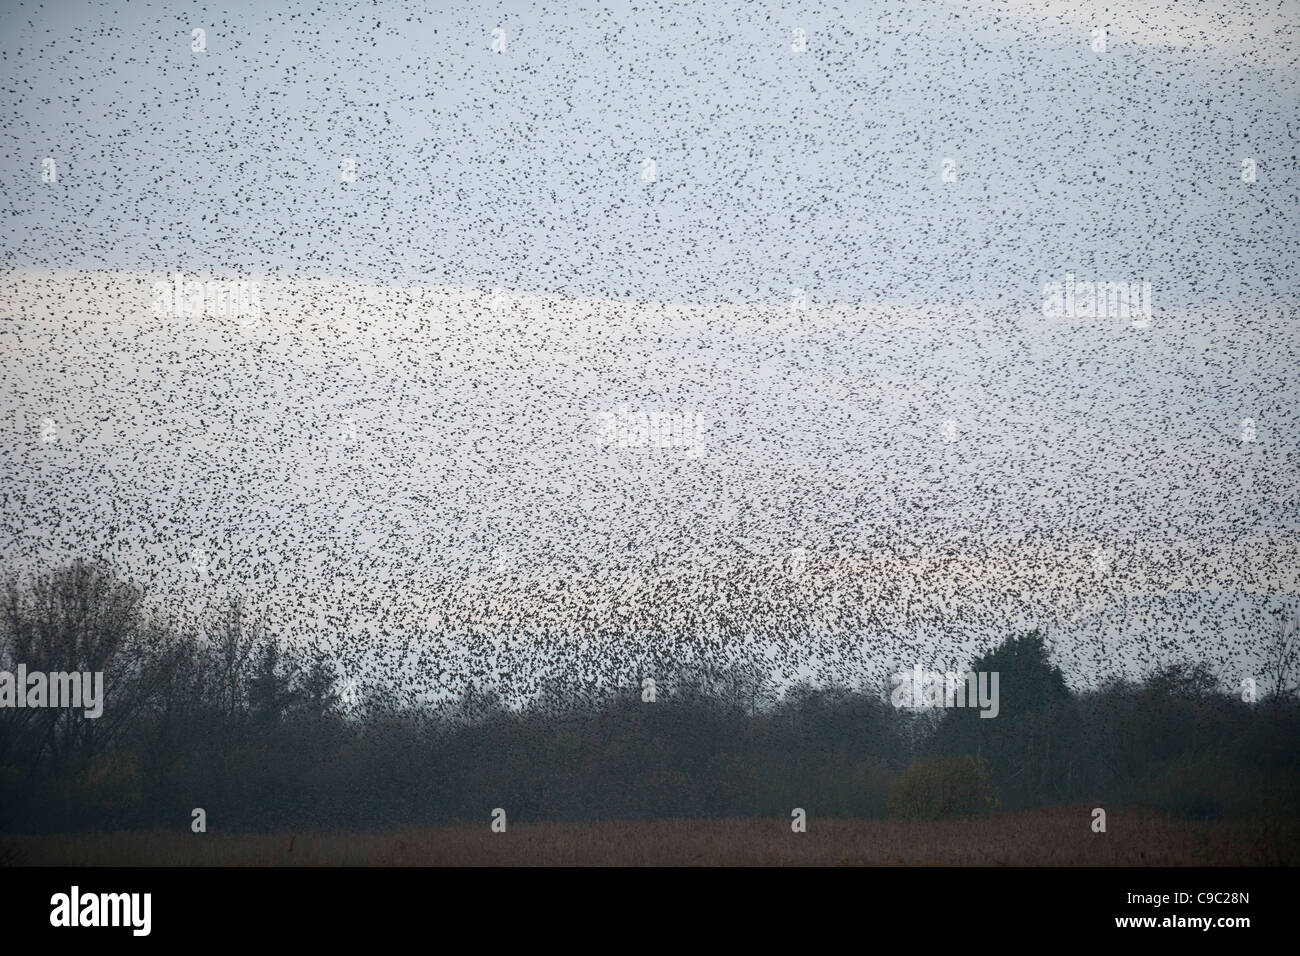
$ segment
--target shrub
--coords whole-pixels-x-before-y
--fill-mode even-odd
[[[948,817],[976,815],[996,808],[998,803],[992,787],[990,770],[984,760],[968,754],[948,758],[916,761],[891,784],[887,805],[888,815],[908,819],[933,820]]]
[[[106,826],[125,826],[131,823],[142,798],[142,778],[134,754],[102,753],[92,757],[80,776],[80,793],[83,812]]]
[[[9,830],[17,828],[24,819],[31,803],[26,785],[26,777],[19,768],[0,764],[0,829]]]

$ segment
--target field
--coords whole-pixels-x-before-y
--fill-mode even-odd
[[[1110,812],[1106,833],[1092,833],[1090,808],[1076,806],[928,823],[810,817],[806,833],[792,833],[789,821],[779,819],[675,820],[573,823],[510,823],[506,833],[492,833],[487,821],[435,829],[254,834],[151,832],[14,837],[4,841],[3,853],[11,864],[88,866],[119,865],[311,866],[316,865],[404,866],[439,865],[464,866],[546,865],[937,866],[1293,865],[1300,860],[1300,824],[1251,820],[1205,822],[1124,810]]]

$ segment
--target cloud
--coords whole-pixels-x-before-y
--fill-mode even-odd
[[[946,0],[950,4],[970,9],[987,16],[1006,16],[1032,20],[1046,28],[1076,33],[1087,39],[1094,27],[1105,26],[1112,44],[1134,43],[1192,56],[1208,53],[1232,60],[1293,70],[1297,67],[1300,2],[1261,3],[1256,0],[1202,0],[1156,4],[1141,0],[1109,3],[1103,7],[1093,2],[1071,2],[1067,0]]]

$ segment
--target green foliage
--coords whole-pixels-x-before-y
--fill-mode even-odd
[[[983,759],[967,754],[954,757],[917,761],[895,780],[889,791],[887,809],[890,816],[915,820],[933,820],[951,817],[970,816],[996,809],[998,802],[993,792],[991,773]]]

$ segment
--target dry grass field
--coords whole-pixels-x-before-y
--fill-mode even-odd
[[[413,866],[429,865],[480,866],[532,865],[947,866],[980,865],[1088,866],[1293,865],[1300,860],[1300,824],[1251,820],[1205,822],[1131,811],[1112,811],[1105,835],[1091,832],[1089,807],[1047,809],[931,823],[809,818],[807,833],[792,833],[787,819],[678,820],[577,823],[510,824],[505,834],[492,833],[487,822],[436,829],[256,834],[150,832],[17,837],[8,840],[8,862],[20,865],[135,865],[266,866],[308,865]]]

